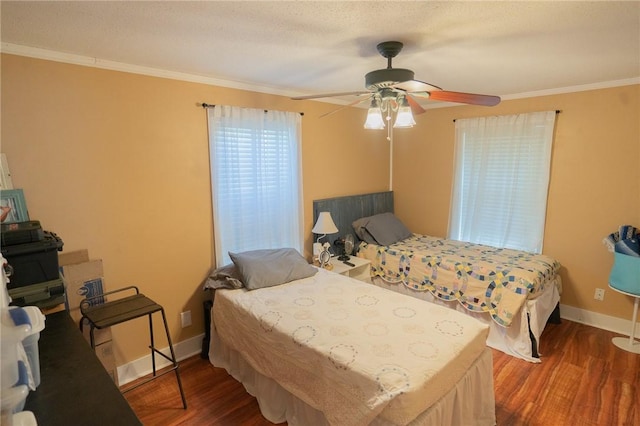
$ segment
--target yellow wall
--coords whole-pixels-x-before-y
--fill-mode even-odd
[[[363,131],[364,109],[348,108],[323,119],[318,117],[338,106],[310,101],[292,101],[284,97],[92,68],[3,54],[2,58],[1,149],[8,157],[15,187],[24,188],[31,217],[62,237],[65,251],[87,248],[93,258],[103,258],[107,285],[111,288],[134,284],[165,307],[175,343],[203,332],[201,284],[210,267],[213,256],[206,114],[199,102],[303,112],[303,167],[306,245],[306,256],[311,249],[312,199],[387,190],[389,149],[385,131]],[[549,194],[544,251],[561,261],[564,286],[561,303],[582,309],[627,319],[631,316],[632,300],[607,288],[607,277],[613,260],[600,241],[621,224],[640,225],[640,85],[508,101],[492,108],[463,106],[430,110],[417,118],[417,127],[394,132],[394,189],[397,215],[415,232],[446,236],[453,162],[454,118],[558,109]],[[114,332],[118,365],[147,354],[145,321],[118,326]],[[179,313],[191,309],[194,326],[180,329]],[[595,287],[608,289],[603,303],[593,300]]]
[[[91,257],[103,259],[106,284],[110,289],[133,285],[165,307],[174,343],[203,333],[202,302],[207,297],[200,287],[212,264],[212,224],[206,112],[197,102],[303,112],[303,183],[305,214],[306,255],[311,249],[312,199],[386,190],[388,186],[388,145],[383,135],[364,131],[360,123],[364,118],[362,110],[347,109],[320,120],[320,115],[340,107],[326,103],[294,101],[284,97],[46,61],[2,54],[1,151],[7,155],[15,187],[24,190],[30,217],[41,221],[45,229],[56,232],[64,241],[64,252],[87,248]],[[120,365],[147,354],[147,332],[145,320],[115,327],[116,362]],[[194,326],[180,329],[179,312],[191,309]],[[364,154],[367,161],[357,161]]]
[[[547,110],[562,110],[557,116],[553,148],[543,252],[556,258],[562,263],[563,292],[561,298],[561,304],[629,320],[632,312],[632,299],[608,288],[608,275],[614,259],[602,243],[603,238],[625,223],[640,227],[640,85],[507,101],[493,108],[465,106],[429,110],[417,118],[417,126],[410,130],[416,134],[410,139],[394,139],[394,183],[396,214],[415,232],[446,237],[453,175],[454,119],[481,116],[511,114]],[[593,298],[596,287],[606,289],[605,300],[601,302]]]

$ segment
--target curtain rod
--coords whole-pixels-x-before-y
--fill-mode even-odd
[[[559,114],[563,111],[559,110],[555,110],[556,115],[557,114]],[[453,119],[454,124],[455,123],[457,119]]]
[[[202,108],[211,108],[215,107],[215,104],[209,104],[202,102],[204,103],[201,103]],[[304,112],[300,112],[298,113],[302,116],[304,116]],[[269,111],[265,109],[264,111],[265,113]]]

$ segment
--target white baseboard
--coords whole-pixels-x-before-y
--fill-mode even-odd
[[[118,378],[120,386],[144,376],[152,372],[152,362],[150,354],[118,367],[117,368]],[[177,360],[179,361],[201,353],[204,334],[202,334],[174,344],[174,349]],[[156,355],[156,370],[168,366],[172,364],[160,355]],[[170,357],[170,351],[168,347],[159,350]]]
[[[585,310],[566,305],[560,304],[560,314],[561,318],[591,326],[616,333],[626,336],[630,336],[632,325],[631,318],[628,320],[618,318]],[[640,327],[636,325],[636,331],[635,336],[637,339],[640,335]]]

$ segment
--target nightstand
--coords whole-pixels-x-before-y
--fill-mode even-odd
[[[349,262],[356,266],[350,266],[337,259],[337,257],[332,258],[330,262],[333,267],[334,268],[330,271],[370,283],[371,282],[370,271],[370,260],[365,259],[354,256],[351,256]]]

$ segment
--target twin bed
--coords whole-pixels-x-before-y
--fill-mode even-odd
[[[516,250],[502,249],[410,233],[393,215],[393,192],[385,192],[334,198],[314,201],[314,216],[323,211],[330,212],[340,232],[335,235],[356,234],[360,242],[357,256],[370,259],[374,284],[387,289],[451,308],[482,321],[490,327],[487,345],[510,355],[531,362],[540,362],[539,342],[547,321],[559,321],[559,304],[561,288],[560,265],[556,260],[544,255],[536,255]],[[381,245],[371,233],[384,241]]]
[[[206,286],[215,289],[211,320],[209,357],[213,365],[224,368],[257,398],[262,413],[270,422],[297,425],[495,425],[495,408],[491,343],[496,327],[506,331],[493,337],[502,343],[514,327],[536,329],[531,319],[539,315],[538,322],[544,327],[546,311],[539,313],[526,294],[523,303],[511,301],[504,310],[501,302],[516,299],[510,294],[535,293],[523,277],[503,279],[512,275],[502,268],[499,279],[486,269],[451,267],[446,259],[434,260],[408,251],[406,247],[362,242],[357,256],[370,258],[375,279],[373,285],[309,265],[299,253],[291,249],[258,251],[231,255],[234,264],[214,272]],[[357,219],[393,211],[393,194],[388,192],[314,202],[314,216],[329,210],[342,235],[353,232],[352,223]],[[461,277],[463,273],[493,278],[491,295],[475,294],[468,282],[453,284],[438,283],[435,277]],[[540,291],[534,301],[557,291],[557,271],[553,262],[543,282],[531,284]],[[445,243],[413,235],[403,239],[405,244],[449,247]],[[486,261],[489,253],[467,254],[467,260]],[[423,295],[431,294],[435,303],[425,303]],[[463,314],[444,303],[462,306]],[[553,296],[545,305],[558,302]],[[518,329],[517,340],[524,333]]]
[[[209,356],[213,365],[224,368],[255,397],[265,418],[275,423],[287,421],[289,425],[459,425],[464,424],[495,425],[495,403],[493,389],[492,354],[485,344],[488,328],[475,320],[451,310],[398,294],[322,269],[312,267],[316,272],[309,277],[255,290],[239,289],[215,291]]]

